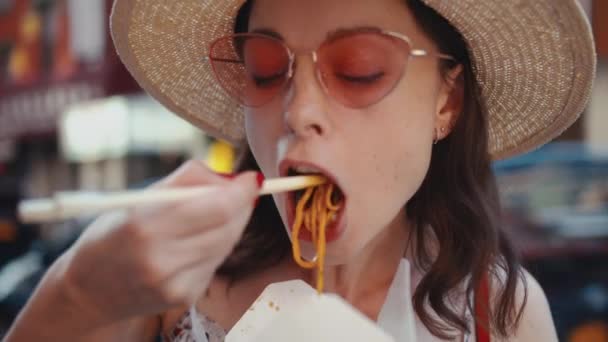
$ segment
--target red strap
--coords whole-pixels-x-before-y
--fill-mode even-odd
[[[475,320],[476,338],[477,342],[490,342],[490,336],[488,331],[489,321],[489,316],[488,312],[489,304],[489,282],[486,274],[482,279],[479,287],[475,296]]]

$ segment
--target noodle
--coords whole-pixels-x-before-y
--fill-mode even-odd
[[[294,261],[300,266],[307,269],[312,269],[316,267],[317,275],[317,289],[318,293],[322,292],[324,284],[324,276],[323,269],[326,252],[326,227],[328,223],[332,221],[332,216],[336,215],[340,208],[339,204],[332,203],[332,195],[335,189],[333,184],[323,184],[315,187],[307,188],[306,190],[296,205],[292,241]],[[300,245],[298,237],[303,224],[310,232],[312,237],[312,241],[316,248],[317,256],[315,260],[311,261],[304,260],[301,255]]]

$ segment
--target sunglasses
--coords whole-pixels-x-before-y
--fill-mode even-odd
[[[390,93],[398,84],[405,72],[410,58],[432,56],[446,60],[455,61],[452,56],[413,48],[410,39],[402,34],[376,29],[347,31],[333,35],[319,46],[316,50],[311,52],[316,71],[316,76],[326,94],[348,107],[355,108],[365,108],[378,102]],[[294,74],[296,55],[282,40],[266,34],[258,33],[244,33],[225,36],[212,42],[207,59],[212,66],[216,78],[224,90],[241,104],[247,107],[259,107],[266,104],[284,92],[287,88]]]

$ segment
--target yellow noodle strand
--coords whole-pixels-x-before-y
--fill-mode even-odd
[[[327,208],[324,206],[323,199],[328,188],[328,186],[326,185],[324,186],[319,187],[318,191],[318,195],[315,202],[315,206],[316,206],[318,211],[321,212],[325,212]]]
[[[319,207],[318,204],[319,192],[323,191],[323,187],[319,187],[315,189],[314,199],[313,197],[311,210],[312,216],[312,220],[311,218],[312,226],[310,227],[316,238],[312,240],[316,247],[319,237],[319,218],[323,213],[323,208]]]
[[[318,237],[318,232],[316,228],[317,226],[317,218],[318,216],[321,212],[316,205],[316,199],[318,195],[319,188],[317,187],[313,196],[313,198],[309,211],[306,213],[309,214],[310,219],[307,227],[310,232],[311,230],[312,236],[312,241],[316,244]]]
[[[293,249],[293,253],[294,259],[301,267],[310,269],[315,267],[315,262],[310,262],[302,259],[298,236],[302,225],[304,207],[306,203],[311,196],[315,188],[310,188],[306,189],[306,191],[302,197],[297,204],[294,222],[292,243]]]
[[[319,240],[317,248],[318,257],[317,272],[318,270],[317,283],[317,292],[321,294],[324,286],[324,264],[326,249],[326,240],[325,231],[327,220],[327,214],[321,216],[321,224],[318,226],[319,230]]]
[[[326,194],[326,202],[325,204],[328,209],[334,211],[338,211],[339,209],[339,205],[337,204],[333,204],[331,200],[334,188],[333,184],[329,184],[328,186],[329,188]]]
[[[318,192],[318,196],[315,203],[318,209],[317,209],[319,213],[316,220],[317,224],[317,230],[319,230],[319,228],[322,224],[322,218],[326,215],[327,211],[327,209],[324,205],[324,201],[325,193],[328,189],[327,185],[320,187]]]
[[[324,285],[324,265],[326,253],[326,231],[327,225],[340,208],[340,205],[332,203],[331,199],[334,188],[333,184],[325,184],[319,186],[308,188],[298,202],[296,206],[292,239],[294,260],[302,267],[308,269],[316,268],[317,276],[317,281],[316,288],[319,294],[322,292]],[[298,237],[303,224],[311,232],[313,245],[316,249],[317,257],[315,261],[307,261],[302,258],[299,241]]]
[[[310,231],[313,224],[311,215],[311,211],[309,210],[310,211],[306,211],[303,213],[304,221],[305,228]],[[312,232],[313,238],[313,242],[315,239],[315,235],[316,231],[314,229]]]

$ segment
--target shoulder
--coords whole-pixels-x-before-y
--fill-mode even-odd
[[[517,308],[523,306],[521,316],[521,320],[513,335],[509,340],[512,341],[558,341],[557,335],[548,302],[545,294],[542,288],[536,279],[528,272],[528,271],[523,270],[522,277],[518,279],[515,297],[515,301]],[[492,296],[496,296],[496,286],[492,286]],[[498,341],[500,340],[497,336],[494,340]]]

